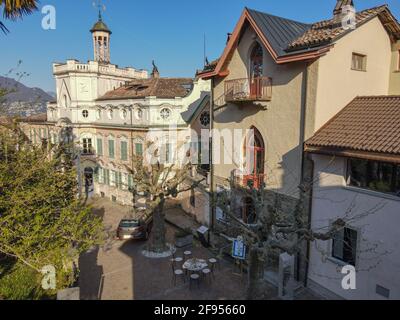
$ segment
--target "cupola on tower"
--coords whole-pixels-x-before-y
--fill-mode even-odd
[[[90,31],[92,33],[94,49],[94,60],[100,63],[106,64],[110,63],[110,37],[112,33],[105,23],[103,21],[101,11],[99,11],[99,16],[98,20]]]

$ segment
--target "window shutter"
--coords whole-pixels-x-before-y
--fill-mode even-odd
[[[103,154],[103,146],[102,139],[98,138],[97,141],[97,154],[100,156],[104,155]]]
[[[121,141],[121,160],[126,161],[128,157],[127,154],[127,142],[125,141]]]
[[[114,158],[115,153],[114,150],[114,140],[109,140],[109,158]]]
[[[133,187],[133,178],[131,174],[129,174],[128,179],[128,187],[131,188]]]
[[[124,189],[122,187],[122,182],[123,184],[122,179],[122,173],[120,172],[117,173],[118,179],[118,186],[120,189]]]
[[[139,143],[136,143],[135,146],[135,151],[136,155],[141,156],[143,155],[143,144]]]
[[[110,185],[110,173],[109,169],[106,169],[105,172],[105,183],[106,185]]]

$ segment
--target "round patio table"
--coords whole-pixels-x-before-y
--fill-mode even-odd
[[[199,272],[208,267],[208,265],[204,259],[198,259],[195,258],[187,260],[183,265],[182,268],[188,270],[192,272]]]

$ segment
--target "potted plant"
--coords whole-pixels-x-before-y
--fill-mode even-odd
[[[187,246],[192,245],[193,241],[193,235],[191,229],[187,228],[186,229],[177,231],[175,234],[175,246],[178,248],[182,248]]]

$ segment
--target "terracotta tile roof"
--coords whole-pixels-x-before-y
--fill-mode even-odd
[[[189,78],[150,78],[148,79],[139,79],[131,81],[125,85],[115,90],[107,92],[104,96],[100,97],[97,101],[105,100],[132,99],[145,98],[151,96],[155,96],[159,98],[166,98],[185,97],[192,90],[193,84],[193,79]]]
[[[326,124],[311,138],[305,144],[306,152],[316,148],[378,153],[382,153],[388,155],[400,155],[400,96],[369,96],[356,98],[340,112]]]
[[[39,113],[41,114],[37,114],[26,117],[20,119],[20,121],[30,123],[34,122],[38,122],[42,123],[43,122],[47,122],[47,113]]]
[[[335,22],[335,19],[331,19],[312,24],[311,28],[293,42],[289,44],[287,50],[290,51],[299,50],[305,48],[323,45],[330,43],[351,30],[345,30],[340,23]],[[356,22],[358,26],[368,21],[373,18],[382,13],[388,14],[388,9],[387,5],[377,7],[361,11],[356,13]],[[395,31],[400,37],[399,29],[395,30],[392,25],[391,31]],[[391,28],[388,24],[387,28]]]

